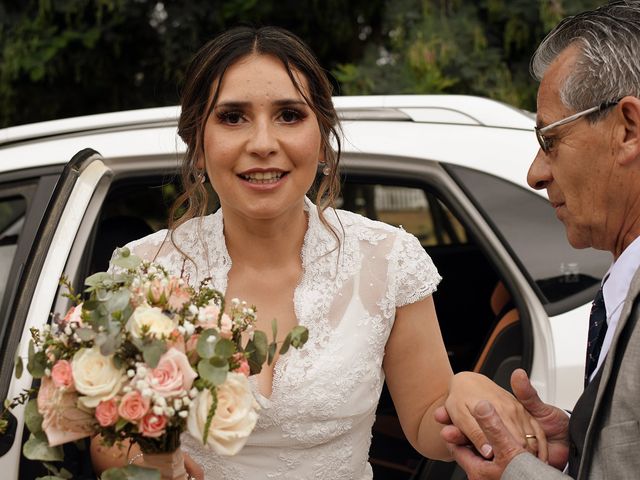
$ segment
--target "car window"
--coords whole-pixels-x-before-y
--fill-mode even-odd
[[[543,303],[551,303],[565,300],[586,290],[598,283],[610,265],[612,259],[608,253],[588,249],[576,250],[569,245],[563,225],[556,217],[547,200],[532,192],[497,177],[479,171],[447,164],[446,168],[468,193],[487,221],[492,225],[516,259],[528,274]]]
[[[11,266],[17,247],[18,239],[22,229],[27,208],[27,203],[26,198],[20,195],[12,195],[3,198],[1,189],[0,192],[0,299],[2,299],[7,286],[7,282]]]
[[[424,247],[461,244],[467,243],[467,233],[463,226],[444,204],[433,194],[420,188],[391,185],[356,183],[346,183],[343,188],[342,195],[337,202],[338,208],[352,211],[376,220],[396,226],[401,226],[407,231],[416,236]]]

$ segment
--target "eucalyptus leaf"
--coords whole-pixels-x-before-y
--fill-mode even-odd
[[[90,341],[95,339],[96,336],[96,332],[90,328],[84,327],[82,327],[77,329],[75,333],[77,334],[81,341],[86,342]]]
[[[106,335],[105,339],[100,345],[100,350],[101,354],[105,356],[109,356],[113,355],[116,351],[119,345],[119,339],[117,335]]]
[[[95,300],[91,299],[84,301],[82,305],[83,310],[90,311],[94,310],[99,306],[99,302]]]
[[[292,329],[291,334],[291,345],[295,348],[300,348],[307,342],[309,333],[307,328],[303,326],[298,325]]]
[[[258,330],[253,333],[253,343],[257,351],[266,358],[268,347],[268,340],[266,334],[263,332]]]
[[[219,359],[212,358],[214,359],[202,359],[198,364],[198,372],[201,377],[212,385],[221,385],[226,379],[228,371],[228,363]]]
[[[62,447],[50,447],[46,441],[43,441],[31,434],[30,436],[23,446],[23,453],[25,457],[31,460],[50,461],[63,461],[63,452]]]
[[[151,469],[133,465],[129,465],[121,468],[111,468],[102,473],[101,480],[161,480],[161,474],[159,470]]]
[[[94,287],[104,282],[104,280],[109,278],[111,276],[109,273],[105,272],[99,272],[90,276],[85,279],[85,285],[90,287]]]
[[[250,374],[256,374],[260,372],[265,361],[267,357],[267,353],[259,351],[256,346],[253,340],[250,340],[247,344],[245,351],[250,367]],[[255,335],[254,338],[255,341]]]
[[[269,346],[268,351],[268,357],[267,362],[270,366],[272,364],[274,359],[277,347],[277,346],[276,342],[272,342]]]
[[[20,355],[16,355],[15,360],[15,375],[17,379],[21,378],[22,374],[24,370],[24,364],[21,356]]]
[[[218,336],[216,330],[212,329],[205,329],[200,335],[197,342],[196,346],[196,350],[198,354],[201,358],[206,359],[212,358],[215,354],[215,340],[217,340]],[[213,338],[214,341],[208,341],[209,338]]]
[[[151,368],[155,368],[158,364],[161,356],[166,352],[167,348],[166,343],[158,340],[153,341],[144,345],[141,350],[142,350],[143,358],[146,364]]]
[[[37,477],[36,480],[66,480],[73,477],[64,477],[53,475],[45,475],[47,476]]]
[[[127,256],[122,255],[116,257],[111,260],[111,263],[116,266],[127,270],[136,268],[142,263],[142,259],[137,256],[132,254],[128,254]]]
[[[28,363],[27,367],[29,371],[34,378],[42,378],[45,374],[45,370],[47,367],[47,359],[46,355],[44,351],[40,351],[35,353]]]
[[[274,342],[277,338],[277,329],[278,331],[277,325],[277,321],[274,317],[274,319],[272,319],[272,331]]]
[[[105,307],[111,312],[121,311],[125,309],[129,305],[131,296],[130,292],[126,289],[122,289],[113,293],[113,294],[105,303]]]
[[[215,344],[214,350],[216,356],[228,359],[230,357],[236,352],[236,348],[234,343],[230,340],[221,338]]]
[[[24,413],[25,419],[25,423],[30,432],[34,434],[42,431],[43,416],[38,412],[37,403],[36,399],[32,399],[26,404]]]
[[[283,355],[289,350],[291,343],[291,333],[289,333],[285,338],[280,348],[279,354]]]
[[[129,423],[128,420],[124,419],[125,418],[120,417],[117,421],[114,427],[116,432],[118,432],[121,430]]]
[[[73,474],[71,472],[64,468],[61,468],[61,469],[58,473],[59,476],[65,479],[71,479],[73,478]]]

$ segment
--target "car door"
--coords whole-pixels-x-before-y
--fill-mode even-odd
[[[31,327],[41,327],[47,323],[52,308],[56,303],[60,276],[65,272],[73,271],[81,260],[81,254],[71,255],[74,245],[85,243],[90,234],[94,219],[111,182],[112,174],[97,152],[87,149],[77,153],[57,176],[54,172],[46,172],[36,181],[22,187],[24,202],[20,203],[20,195],[7,187],[5,204],[14,199],[11,205],[16,211],[23,207],[24,224],[14,246],[8,274],[2,309],[3,319],[1,359],[3,367],[0,376],[0,388],[3,398],[13,398],[31,387],[32,379],[26,369],[18,380],[11,367],[17,355],[26,363]],[[0,454],[0,469],[3,473],[3,478],[18,478],[24,419],[24,406],[12,409],[9,431],[2,438]],[[0,190],[0,206],[4,194]],[[26,209],[27,197],[30,204]]]

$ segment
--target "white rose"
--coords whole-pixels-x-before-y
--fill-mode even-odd
[[[99,402],[109,400],[119,393],[123,383],[127,380],[125,369],[117,369],[113,362],[113,356],[103,356],[97,346],[90,349],[84,348],[79,350],[74,356],[71,363],[73,378],[76,390],[82,395],[79,399],[79,403],[88,408],[95,408]]]
[[[126,327],[133,337],[138,338],[142,337],[144,328],[147,334],[155,338],[168,337],[176,327],[172,319],[162,313],[161,309],[157,307],[151,307],[147,305],[141,305],[136,308],[128,320]]]
[[[244,446],[257,421],[258,415],[256,411],[258,406],[251,391],[248,379],[245,375],[230,372],[223,384],[217,387],[218,404],[208,432],[207,444],[213,448],[215,452],[221,455],[234,455]],[[190,409],[187,421],[187,428],[190,434],[202,442],[208,412],[212,402],[212,397],[209,390],[202,390],[197,395]]]

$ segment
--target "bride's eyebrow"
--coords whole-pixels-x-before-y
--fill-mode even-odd
[[[245,109],[251,106],[252,102],[240,101],[235,101],[232,100],[220,102],[215,105],[215,108],[234,109]],[[305,101],[298,99],[293,99],[285,98],[283,99],[279,99],[272,102],[273,105],[278,107],[289,106],[294,106],[303,107],[308,105]]]

